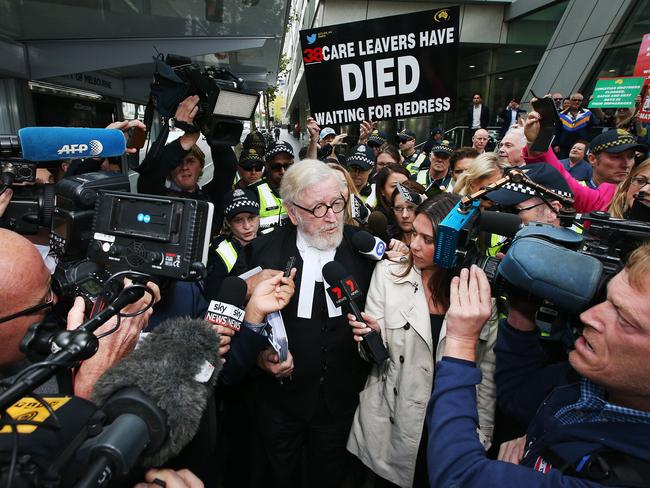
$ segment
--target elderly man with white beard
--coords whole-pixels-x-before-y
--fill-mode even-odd
[[[290,354],[286,361],[280,362],[272,349],[263,352],[257,360],[261,373],[254,380],[254,417],[271,467],[272,486],[296,486],[339,487],[351,461],[345,445],[353,417],[370,365],[361,358],[343,310],[335,306],[327,294],[321,268],[330,261],[337,261],[353,276],[362,292],[367,292],[374,264],[359,253],[352,244],[352,237],[357,229],[343,224],[346,205],[343,184],[333,169],[316,160],[304,160],[287,169],[279,189],[292,225],[286,225],[256,239],[241,253],[233,270],[233,275],[259,266],[265,269],[283,269],[291,256],[295,257],[296,277],[296,292],[287,307],[281,312],[286,329]],[[362,310],[365,301],[365,295],[356,301]]]

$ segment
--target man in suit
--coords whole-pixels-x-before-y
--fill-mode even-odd
[[[280,363],[274,350],[265,350],[258,358],[260,373],[254,381],[254,415],[271,468],[272,486],[339,487],[351,458],[345,447],[360,391],[363,387],[370,365],[360,357],[344,312],[335,306],[326,294],[327,285],[322,276],[322,267],[329,261],[336,260],[355,278],[361,290],[367,291],[374,265],[355,250],[351,238],[356,230],[343,224],[346,201],[342,196],[343,185],[334,170],[316,160],[303,160],[287,170],[282,181],[280,191],[292,225],[286,225],[256,239],[242,251],[233,270],[235,274],[259,266],[265,269],[283,269],[290,256],[295,256],[296,278],[296,293],[282,313],[288,339],[290,354],[286,361]],[[365,298],[361,298],[358,305],[363,308]],[[303,459],[307,466],[300,466]]]
[[[469,107],[467,111],[467,124],[469,128],[474,129],[487,128],[490,118],[490,112],[488,107],[482,104],[482,96],[479,92],[473,94],[472,101],[472,106]]]
[[[524,110],[520,109],[520,98],[514,98],[509,101],[507,106],[504,110],[499,113],[499,117],[502,122],[502,124],[499,130],[500,137],[504,136],[512,126],[517,124],[518,120],[521,115],[526,113]]]

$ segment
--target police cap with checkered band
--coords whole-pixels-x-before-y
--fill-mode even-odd
[[[520,168],[530,180],[551,190],[565,197],[572,197],[573,193],[566,181],[558,171],[550,165],[543,163],[529,164]],[[507,183],[500,189],[487,193],[486,197],[490,200],[503,206],[514,206],[531,198],[538,196],[534,189],[528,186],[524,183],[512,183]]]

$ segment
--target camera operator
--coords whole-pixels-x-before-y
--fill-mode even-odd
[[[196,132],[186,132],[179,138],[164,146],[152,164],[147,164],[148,169],[141,174],[138,180],[138,192],[159,195],[169,195],[200,200],[211,201],[215,206],[213,229],[219,229],[222,223],[223,205],[223,196],[229,189],[235,177],[237,165],[237,157],[229,145],[212,145],[211,149],[215,175],[209,183],[199,187],[198,182],[204,168],[205,156],[196,143],[201,135],[197,127]],[[199,95],[188,97],[180,103],[175,114],[175,120],[192,126],[198,110]]]
[[[496,487],[510,486],[549,487],[645,486],[650,468],[650,388],[647,381],[650,369],[647,358],[650,353],[650,306],[646,297],[650,291],[650,244],[646,243],[632,253],[626,267],[609,281],[606,301],[592,307],[579,316],[584,328],[566,362],[542,368],[542,352],[536,333],[531,304],[514,304],[507,319],[501,321],[497,343],[497,392],[500,405],[529,425],[526,442],[519,442],[519,452],[510,452],[508,456],[523,467],[487,460],[475,432],[477,424],[475,386],[482,378],[475,365],[475,349],[479,334],[490,314],[490,286],[484,273],[474,265],[452,281],[445,355],[438,365],[434,388],[428,412],[429,445],[428,456],[431,486]]]
[[[30,325],[44,320],[48,311],[57,304],[57,297],[52,291],[50,274],[35,246],[20,234],[0,228],[0,248],[4,251],[0,256],[0,276],[4,277],[0,285],[0,361],[0,377],[8,378],[16,374],[28,364],[19,348],[20,343]],[[99,349],[93,357],[83,362],[75,374],[73,390],[63,393],[72,393],[83,398],[88,398],[94,383],[106,369],[133,350],[139,333],[146,324],[151,313],[151,309],[141,315],[122,318],[119,329],[99,341]],[[156,301],[160,298],[157,285],[150,282],[146,285],[154,292],[153,298],[146,293],[140,300],[122,309],[122,313],[133,313],[145,308],[152,299]],[[83,322],[85,305],[82,298],[77,298],[68,315],[67,327],[72,330]],[[53,393],[69,388],[69,380],[65,386],[66,378],[60,377],[61,384],[47,383],[39,390]],[[98,335],[115,327],[115,317],[97,330]]]

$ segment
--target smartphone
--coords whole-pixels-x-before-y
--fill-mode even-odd
[[[559,118],[555,104],[552,98],[545,97],[547,98],[537,98],[537,100],[531,102],[533,109],[541,115],[540,128],[539,135],[532,145],[531,150],[535,152],[546,152],[551,145],[555,136],[555,132],[556,124]],[[536,97],[533,92],[533,97]]]
[[[133,127],[128,130],[128,136],[126,144],[127,148],[131,148],[140,149],[144,147],[147,135],[146,130],[142,129],[138,127]]]
[[[294,265],[296,258],[295,256],[291,256],[286,263],[283,276],[285,277],[289,277],[292,269]]]

